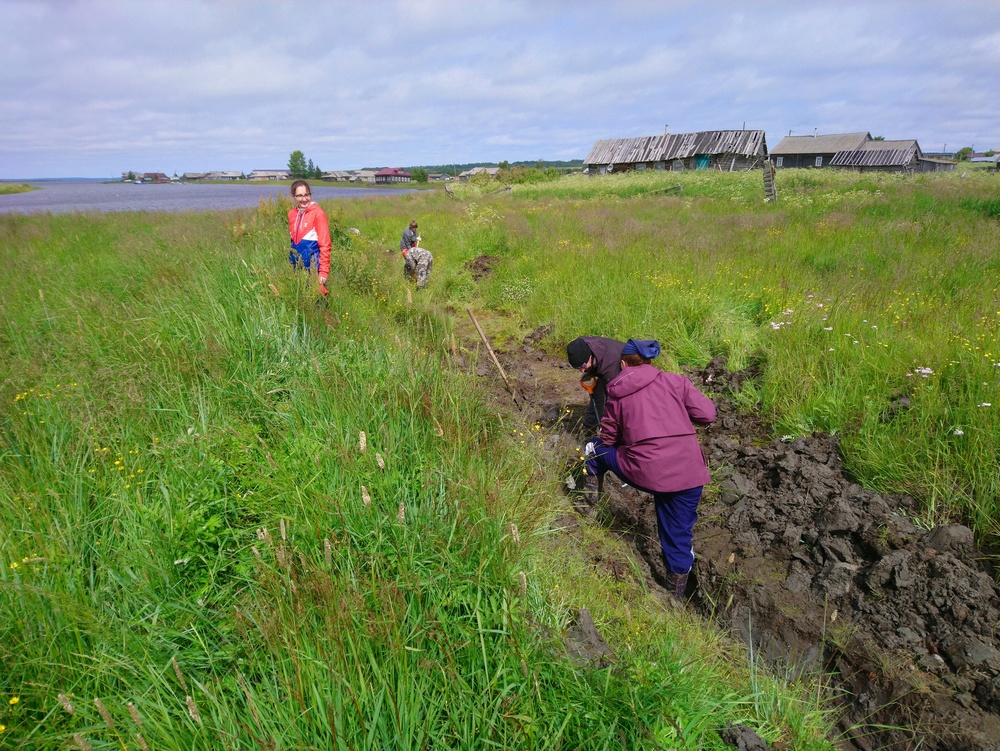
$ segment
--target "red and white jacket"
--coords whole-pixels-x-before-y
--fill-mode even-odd
[[[328,218],[318,203],[312,202],[303,211],[295,207],[288,211],[289,230],[291,246],[303,259],[311,259],[318,251],[319,255],[318,264],[319,276],[328,276],[330,269],[331,239],[330,239]]]

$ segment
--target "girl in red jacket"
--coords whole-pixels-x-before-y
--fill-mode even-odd
[[[622,372],[607,385],[608,399],[599,437],[588,448],[587,475],[588,491],[596,491],[598,477],[610,470],[636,489],[653,495],[661,545],[677,598],[683,600],[694,557],[692,537],[703,486],[709,481],[709,473],[692,423],[712,423],[716,418],[716,406],[684,377],[656,369],[649,362],[661,352],[657,341],[630,339],[622,350]]]
[[[328,295],[326,284],[330,268],[331,241],[327,216],[319,205],[312,201],[310,186],[305,180],[296,180],[291,187],[291,194],[297,206],[288,212],[289,229],[291,249],[289,255],[289,261],[295,269],[300,261],[308,273],[310,271],[312,259],[316,259],[319,287],[321,294]]]

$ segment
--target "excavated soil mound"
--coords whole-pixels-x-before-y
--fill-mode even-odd
[[[475,281],[478,281],[492,273],[492,266],[499,260],[497,256],[485,255],[485,254],[476,257],[465,264],[465,269],[469,271]]]
[[[957,524],[922,530],[913,523],[915,502],[907,496],[878,494],[862,488],[846,474],[835,436],[817,435],[790,440],[772,439],[772,430],[758,417],[737,412],[729,397],[757,372],[729,372],[721,358],[687,376],[715,401],[719,415],[716,423],[699,432],[713,475],[695,530],[696,563],[689,589],[690,604],[783,671],[829,673],[830,693],[840,705],[843,748],[995,751],[1000,748],[1000,593],[967,528]],[[540,328],[519,347],[497,353],[515,390],[526,421],[544,425],[551,433],[545,444],[548,459],[568,468],[578,461],[579,423],[587,399],[567,363],[532,349],[551,330]],[[610,480],[594,517],[631,543],[644,564],[651,590],[665,597],[666,576],[650,497]],[[628,571],[623,562],[594,560],[603,569]]]

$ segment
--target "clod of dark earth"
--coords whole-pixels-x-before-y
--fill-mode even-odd
[[[483,254],[470,261],[465,264],[465,268],[470,272],[474,280],[478,281],[492,273],[492,267],[499,259],[495,256]]]
[[[740,640],[781,671],[828,674],[829,695],[839,708],[840,748],[861,750],[996,751],[1000,746],[1000,592],[969,529],[956,523],[923,530],[914,523],[915,503],[909,496],[874,493],[851,480],[844,468],[836,437],[820,434],[788,440],[772,439],[772,430],[759,416],[739,412],[730,397],[760,374],[753,369],[730,373],[721,357],[686,375],[717,404],[718,421],[698,432],[714,478],[701,505],[695,532],[696,561],[687,604]],[[524,402],[524,418],[549,430],[544,447],[548,460],[572,467],[583,437],[578,428],[587,397],[577,385],[578,374],[562,360],[534,349],[552,330],[540,327],[519,346],[496,354]],[[597,509],[578,508],[632,544],[651,591],[667,599],[667,579],[649,497],[619,483],[608,482]],[[589,643],[598,664],[613,659],[586,613],[567,644]],[[618,577],[632,576],[632,567],[620,561],[593,561]],[[733,730],[732,746],[756,748],[744,733]],[[497,378],[494,398],[509,400]]]

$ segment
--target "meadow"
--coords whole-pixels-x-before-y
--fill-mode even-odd
[[[759,173],[633,173],[594,180],[581,176],[549,184],[515,188],[515,196],[529,203],[516,210],[490,206],[498,214],[495,244],[504,260],[483,301],[527,323],[554,322],[562,340],[580,333],[657,337],[667,346],[664,367],[700,366],[716,355],[725,355],[733,371],[755,363],[763,367],[764,379],[742,398],[772,419],[777,435],[799,436],[821,431],[839,435],[851,474],[871,490],[910,493],[922,503],[925,525],[956,519],[972,526],[984,546],[994,548],[1000,523],[1000,321],[1000,203],[996,173],[973,171],[914,177],[786,169],[778,174],[779,202],[764,204]],[[674,185],[682,189],[676,198],[665,192]],[[475,201],[475,187],[464,196]]]
[[[965,519],[987,543],[997,534],[998,267],[997,189],[994,175],[887,176],[778,172],[778,204],[763,204],[759,174],[642,174],[519,185],[491,196],[489,186],[456,186],[458,201],[439,192],[326,204],[335,233],[330,301],[319,307],[311,281],[288,269],[283,203],[244,212],[0,217],[0,251],[9,271],[0,282],[0,604],[0,745],[17,749],[418,748],[724,748],[718,734],[727,722],[745,722],[766,739],[800,749],[827,749],[833,722],[820,677],[795,684],[769,672],[705,622],[663,606],[640,587],[597,573],[552,525],[566,505],[558,469],[547,465],[516,416],[484,399],[478,379],[455,361],[457,312],[471,305],[498,346],[514,343],[543,322],[556,327],[544,346],[554,353],[577,334],[655,337],[664,345],[663,367],[698,365],[725,354],[732,369],[761,365],[764,377],[738,397],[768,415],[779,434],[836,431],[857,481],[877,489],[912,493],[923,505],[923,522]],[[567,655],[561,635],[578,607],[587,607],[619,659],[612,666],[581,666]],[[399,273],[398,234],[413,217],[436,261],[429,289],[409,296]],[[495,257],[492,275],[476,283],[464,265],[483,254]],[[616,547],[598,528],[586,527],[589,545]]]
[[[22,183],[0,183],[0,195],[5,195],[31,191],[31,190],[35,190],[38,188]]]

